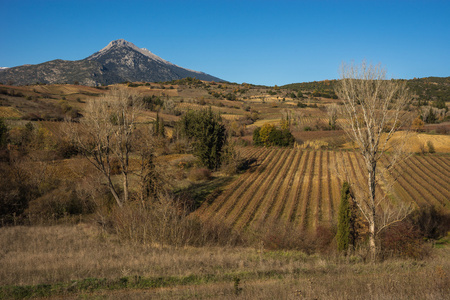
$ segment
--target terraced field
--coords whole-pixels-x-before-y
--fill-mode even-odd
[[[296,149],[268,148],[260,148],[248,147],[241,150],[242,157],[257,159],[256,165],[231,183],[216,200],[211,203],[204,203],[196,213],[203,219],[226,223],[238,231],[247,228],[259,228],[268,222],[281,221],[287,222],[300,230],[314,230],[318,225],[330,223],[335,220],[340,199],[340,189],[342,182],[339,172],[346,170],[351,177],[365,183],[362,157],[355,152],[333,151],[307,151]],[[450,208],[450,155],[414,156],[397,166],[397,170],[402,172],[390,194],[392,198],[417,205],[427,204],[442,207]],[[377,194],[384,197],[384,190],[382,186],[377,186]]]
[[[15,118],[19,118],[21,117],[21,113],[17,111],[17,109],[7,106],[1,106],[0,109],[0,118],[8,119]]]

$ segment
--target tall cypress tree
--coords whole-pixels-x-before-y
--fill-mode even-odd
[[[344,182],[342,187],[341,194],[341,200],[339,208],[338,217],[338,225],[336,237],[337,239],[337,246],[339,251],[346,251],[349,247],[351,236],[350,229],[351,231],[351,222],[352,220],[351,215],[350,196],[351,198],[350,191],[350,187],[348,183]]]
[[[153,122],[153,134],[154,136],[158,136],[160,133],[160,127],[159,112],[157,112],[156,120],[154,121]]]

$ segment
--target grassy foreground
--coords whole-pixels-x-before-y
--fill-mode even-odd
[[[75,226],[25,227],[0,228],[0,299],[47,297],[70,299],[146,299],[150,298],[179,299],[234,299],[369,299],[445,299],[450,292],[450,253],[448,247],[433,250],[432,256],[424,261],[404,260],[389,260],[375,264],[365,263],[357,256],[343,258],[309,255],[296,251],[267,251],[263,249],[222,247],[212,248],[162,248],[155,245],[139,245],[121,244],[114,236],[106,235],[93,226],[84,224]]]

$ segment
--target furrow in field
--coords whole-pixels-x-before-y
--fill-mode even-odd
[[[299,198],[299,202],[298,205],[300,205],[300,209],[297,209],[297,214],[295,217],[295,222],[300,229],[305,230],[308,228],[308,220],[310,216],[311,212],[310,204],[311,202],[311,189],[313,177],[315,157],[316,155],[316,151],[312,151],[312,156],[309,160],[307,169],[306,171],[307,175],[305,175],[302,184],[303,188]]]
[[[281,215],[284,210],[286,205],[289,200],[289,196],[294,187],[293,185],[295,178],[300,176],[300,164],[301,158],[304,152],[303,151],[294,149],[295,157],[292,164],[289,169],[289,172],[284,180],[279,192],[273,204],[269,209],[267,213],[261,221],[261,222],[265,221],[270,220],[271,223],[278,221]]]
[[[438,178],[432,178],[432,174],[424,172],[419,166],[418,162],[412,158],[408,160],[407,159],[406,164],[410,169],[412,173],[410,174],[414,174],[414,178],[416,182],[421,182],[425,189],[426,189],[440,202],[443,207],[450,198],[450,192],[440,184]]]
[[[273,204],[277,194],[280,192],[280,187],[283,181],[286,177],[290,166],[292,165],[292,161],[295,155],[295,151],[293,149],[289,149],[285,151],[287,152],[284,158],[279,159],[284,160],[280,166],[278,170],[273,171],[272,179],[270,181],[267,186],[265,194],[261,188],[260,190],[256,196],[255,195],[256,200],[260,199],[257,203],[255,207],[251,208],[249,212],[250,214],[248,217],[246,216],[242,218],[244,226],[237,224],[237,228],[249,226],[251,222],[256,221],[263,220],[269,209]]]
[[[332,221],[332,198],[331,181],[329,176],[330,152],[326,151],[322,160],[322,185],[323,183],[322,192],[322,216],[322,220],[327,221]]]
[[[444,157],[439,155],[432,155],[434,156],[430,156],[430,158],[432,157],[434,158],[434,162],[440,166],[445,172],[446,175],[450,174],[450,160],[448,156]]]
[[[285,207],[285,209],[282,213],[281,217],[282,221],[289,222],[294,222],[299,204],[299,196],[302,189],[306,168],[308,164],[309,158],[311,151],[303,151],[300,164],[300,171],[298,175],[294,179],[290,193],[288,197],[288,201]]]
[[[422,158],[416,157],[412,157],[414,158],[411,158],[412,163],[414,164],[431,178],[431,181],[435,181],[433,182],[440,187],[441,192],[446,192],[449,194],[447,198],[450,198],[450,173],[446,176],[440,176],[435,170],[427,161]]]
[[[432,190],[428,184],[424,184],[424,182],[419,181],[416,177],[417,174],[415,172],[408,163],[406,160],[401,166],[402,170],[402,176],[409,182],[411,186],[414,186],[419,193],[428,203],[433,204],[437,204],[441,205],[444,204],[439,201],[438,194],[434,191]],[[422,178],[423,181],[426,178]]]
[[[339,178],[334,170],[336,167],[336,152],[328,152],[328,161],[326,170],[327,174],[327,178],[329,189],[329,212],[330,212],[329,216],[329,220],[334,220],[336,213],[337,208],[339,207],[340,197],[340,186],[341,186]]]
[[[408,178],[408,174],[404,172],[399,168],[402,168],[398,165],[397,165],[393,168],[392,172],[401,175],[396,175],[397,179],[397,181],[412,198],[415,203],[419,206],[424,204],[428,205],[431,204],[426,197],[422,193],[418,188],[417,186],[414,186]]]
[[[231,209],[235,206],[238,200],[238,196],[245,191],[248,187],[253,182],[255,178],[262,173],[257,170],[261,168],[265,169],[268,164],[270,164],[271,160],[276,154],[278,150],[272,149],[268,150],[261,150],[259,155],[263,155],[263,151],[267,151],[269,152],[261,163],[253,172],[249,170],[245,173],[239,176],[213,203],[209,206],[205,203],[201,206],[205,206],[204,211],[208,214],[207,218],[220,218],[224,216]]]
[[[309,218],[306,223],[310,229],[315,229],[318,225],[322,219],[322,201],[321,196],[322,180],[321,175],[322,177],[322,157],[323,151],[317,151],[315,157],[313,168],[313,175],[311,179],[311,187],[310,198],[309,202],[310,210]]]
[[[444,179],[450,179],[450,172],[446,170],[443,166],[449,164],[450,164],[450,160],[448,158],[445,162],[445,160],[440,160],[438,161],[436,160],[437,156],[424,156],[423,159],[426,162],[436,171],[433,172],[437,175],[438,175]]]
[[[263,179],[255,181],[253,185],[249,188],[245,194],[243,194],[239,201],[243,205],[238,206],[231,212],[227,218],[227,222],[229,222],[234,228],[240,229],[244,226],[246,221],[259,206],[262,200],[264,194],[268,192],[272,186],[274,179],[277,175],[285,161],[287,155],[289,151],[285,149],[283,149],[281,155],[274,159],[276,162],[270,170],[269,174],[264,174]]]
[[[238,189],[231,193],[227,199],[227,206],[222,208],[218,213],[223,220],[228,219],[228,216],[234,211],[239,210],[242,206],[246,205],[242,200],[242,195],[243,195],[256,184],[259,180],[265,176],[265,171],[267,168],[271,169],[276,160],[277,155],[279,155],[280,149],[273,149],[273,152],[267,157],[265,161],[266,163],[262,164],[255,170],[251,174],[251,176],[245,178],[244,184],[241,185]]]
[[[417,207],[419,205],[409,189],[408,190],[409,186],[408,183],[400,176],[394,176],[393,172],[391,170],[391,179],[395,181],[394,185],[393,186],[393,191],[395,195],[396,195],[398,199],[406,203],[412,202],[416,204]],[[380,161],[382,165],[386,165],[389,163],[388,162],[385,156]]]

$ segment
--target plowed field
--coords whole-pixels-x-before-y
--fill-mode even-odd
[[[268,148],[255,148],[249,147],[241,150],[242,156],[256,159],[256,164],[226,187],[222,194],[212,202],[204,203],[196,212],[200,218],[225,223],[237,230],[241,230],[250,227],[255,229],[269,222],[284,221],[301,230],[312,230],[321,224],[328,224],[334,221],[337,214],[340,198],[340,188],[342,184],[342,176],[338,175],[340,171],[346,170],[352,178],[361,182],[365,182],[362,158],[357,152],[321,151],[308,151],[296,149]],[[414,156],[397,166],[400,175],[389,196],[397,201],[402,201],[416,205],[428,204],[446,208],[450,208],[450,155],[428,155],[426,156]],[[384,186],[377,186],[378,195],[384,195],[385,191]]]

